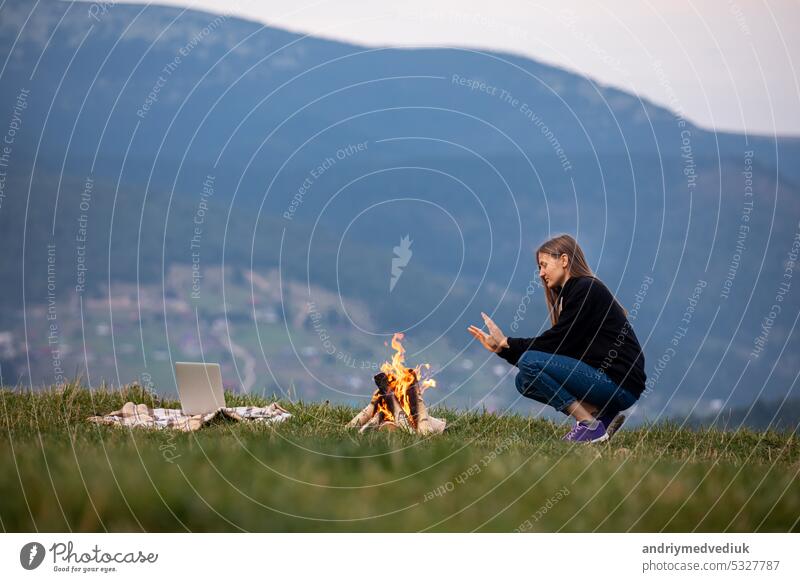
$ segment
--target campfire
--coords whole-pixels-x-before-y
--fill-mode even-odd
[[[371,429],[392,430],[398,429],[420,434],[437,434],[445,431],[446,421],[429,415],[422,396],[425,389],[437,385],[432,378],[423,379],[423,370],[428,371],[431,365],[425,364],[412,369],[405,366],[405,349],[402,344],[403,333],[395,333],[390,344],[395,351],[390,361],[383,364],[380,373],[373,377],[377,387],[368,405],[348,423],[349,427],[358,428],[361,433]]]

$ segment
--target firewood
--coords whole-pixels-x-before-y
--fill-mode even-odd
[[[357,428],[362,426],[375,415],[376,406],[375,402],[371,402],[367,406],[358,413],[347,425],[347,427],[352,428]]]
[[[375,390],[371,399],[370,403],[361,410],[346,426],[350,428],[356,428],[362,426],[374,415],[377,409],[377,405],[382,396],[378,390]]]
[[[431,430],[431,419],[428,413],[427,408],[422,397],[417,397],[417,405],[416,428],[420,434],[428,434]]]
[[[395,419],[395,423],[397,427],[402,429],[408,432],[414,432],[414,428],[404,410],[401,408],[398,413],[397,417]]]
[[[374,381],[378,388],[378,393],[382,396],[386,395],[390,390],[389,377],[384,373],[382,372],[374,376]]]
[[[363,433],[371,429],[379,428],[382,422],[382,418],[383,414],[379,412],[378,414],[374,414],[359,430],[360,433]]]
[[[404,412],[402,406],[393,391],[389,391],[384,397],[384,401],[391,414],[394,421],[396,422],[402,413],[404,416]]]
[[[416,379],[406,392],[406,396],[410,415],[406,413],[400,401],[392,389],[390,377],[384,373],[379,373],[373,377],[377,388],[374,393],[369,404],[365,407],[348,423],[348,427],[359,428],[360,433],[375,429],[393,431],[400,429],[421,434],[437,434],[443,432],[446,427],[446,420],[430,417],[422,396],[422,387]]]
[[[440,434],[444,432],[446,428],[446,420],[433,417],[429,417],[429,423],[428,421],[429,428],[426,434]]]
[[[410,420],[414,428],[418,430],[420,417],[420,410],[425,411],[424,402],[422,402],[420,387],[416,380],[409,388],[406,393],[410,412]]]

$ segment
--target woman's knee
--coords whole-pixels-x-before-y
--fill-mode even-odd
[[[568,404],[563,400],[571,395],[567,393],[562,393],[560,387],[544,376],[544,373],[540,371],[533,373],[521,369],[515,378],[515,385],[519,393],[523,396],[541,403],[550,405],[563,412],[563,408]]]
[[[535,385],[545,370],[546,358],[547,354],[535,351],[526,351],[520,357],[517,364],[519,371],[516,376],[515,383],[518,392],[525,396],[529,396],[535,389]]]
[[[534,372],[543,370],[547,362],[552,358],[552,354],[536,351],[525,351],[520,357],[517,364],[518,368],[522,371],[530,372]]]
[[[515,380],[515,384],[519,392],[524,394],[530,385],[535,379],[538,374],[542,371],[543,367],[537,359],[530,356],[531,352],[525,352],[520,357],[517,363],[518,371]]]

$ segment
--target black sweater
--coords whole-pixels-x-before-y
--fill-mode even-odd
[[[561,300],[561,310],[557,324],[537,337],[531,338],[508,338],[509,347],[501,349],[498,355],[515,366],[519,358],[525,351],[532,350],[562,355],[580,360],[604,373],[619,386],[625,388],[638,398],[645,388],[644,356],[637,338],[623,310],[606,286],[597,278],[589,276],[569,277],[559,293],[557,304]]]

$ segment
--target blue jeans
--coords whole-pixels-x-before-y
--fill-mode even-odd
[[[516,388],[524,396],[549,405],[566,414],[568,406],[577,400],[584,401],[599,408],[597,416],[614,414],[631,406],[638,400],[632,393],[621,387],[595,368],[581,361],[566,356],[536,351],[525,351],[517,363],[519,371],[516,377]]]

